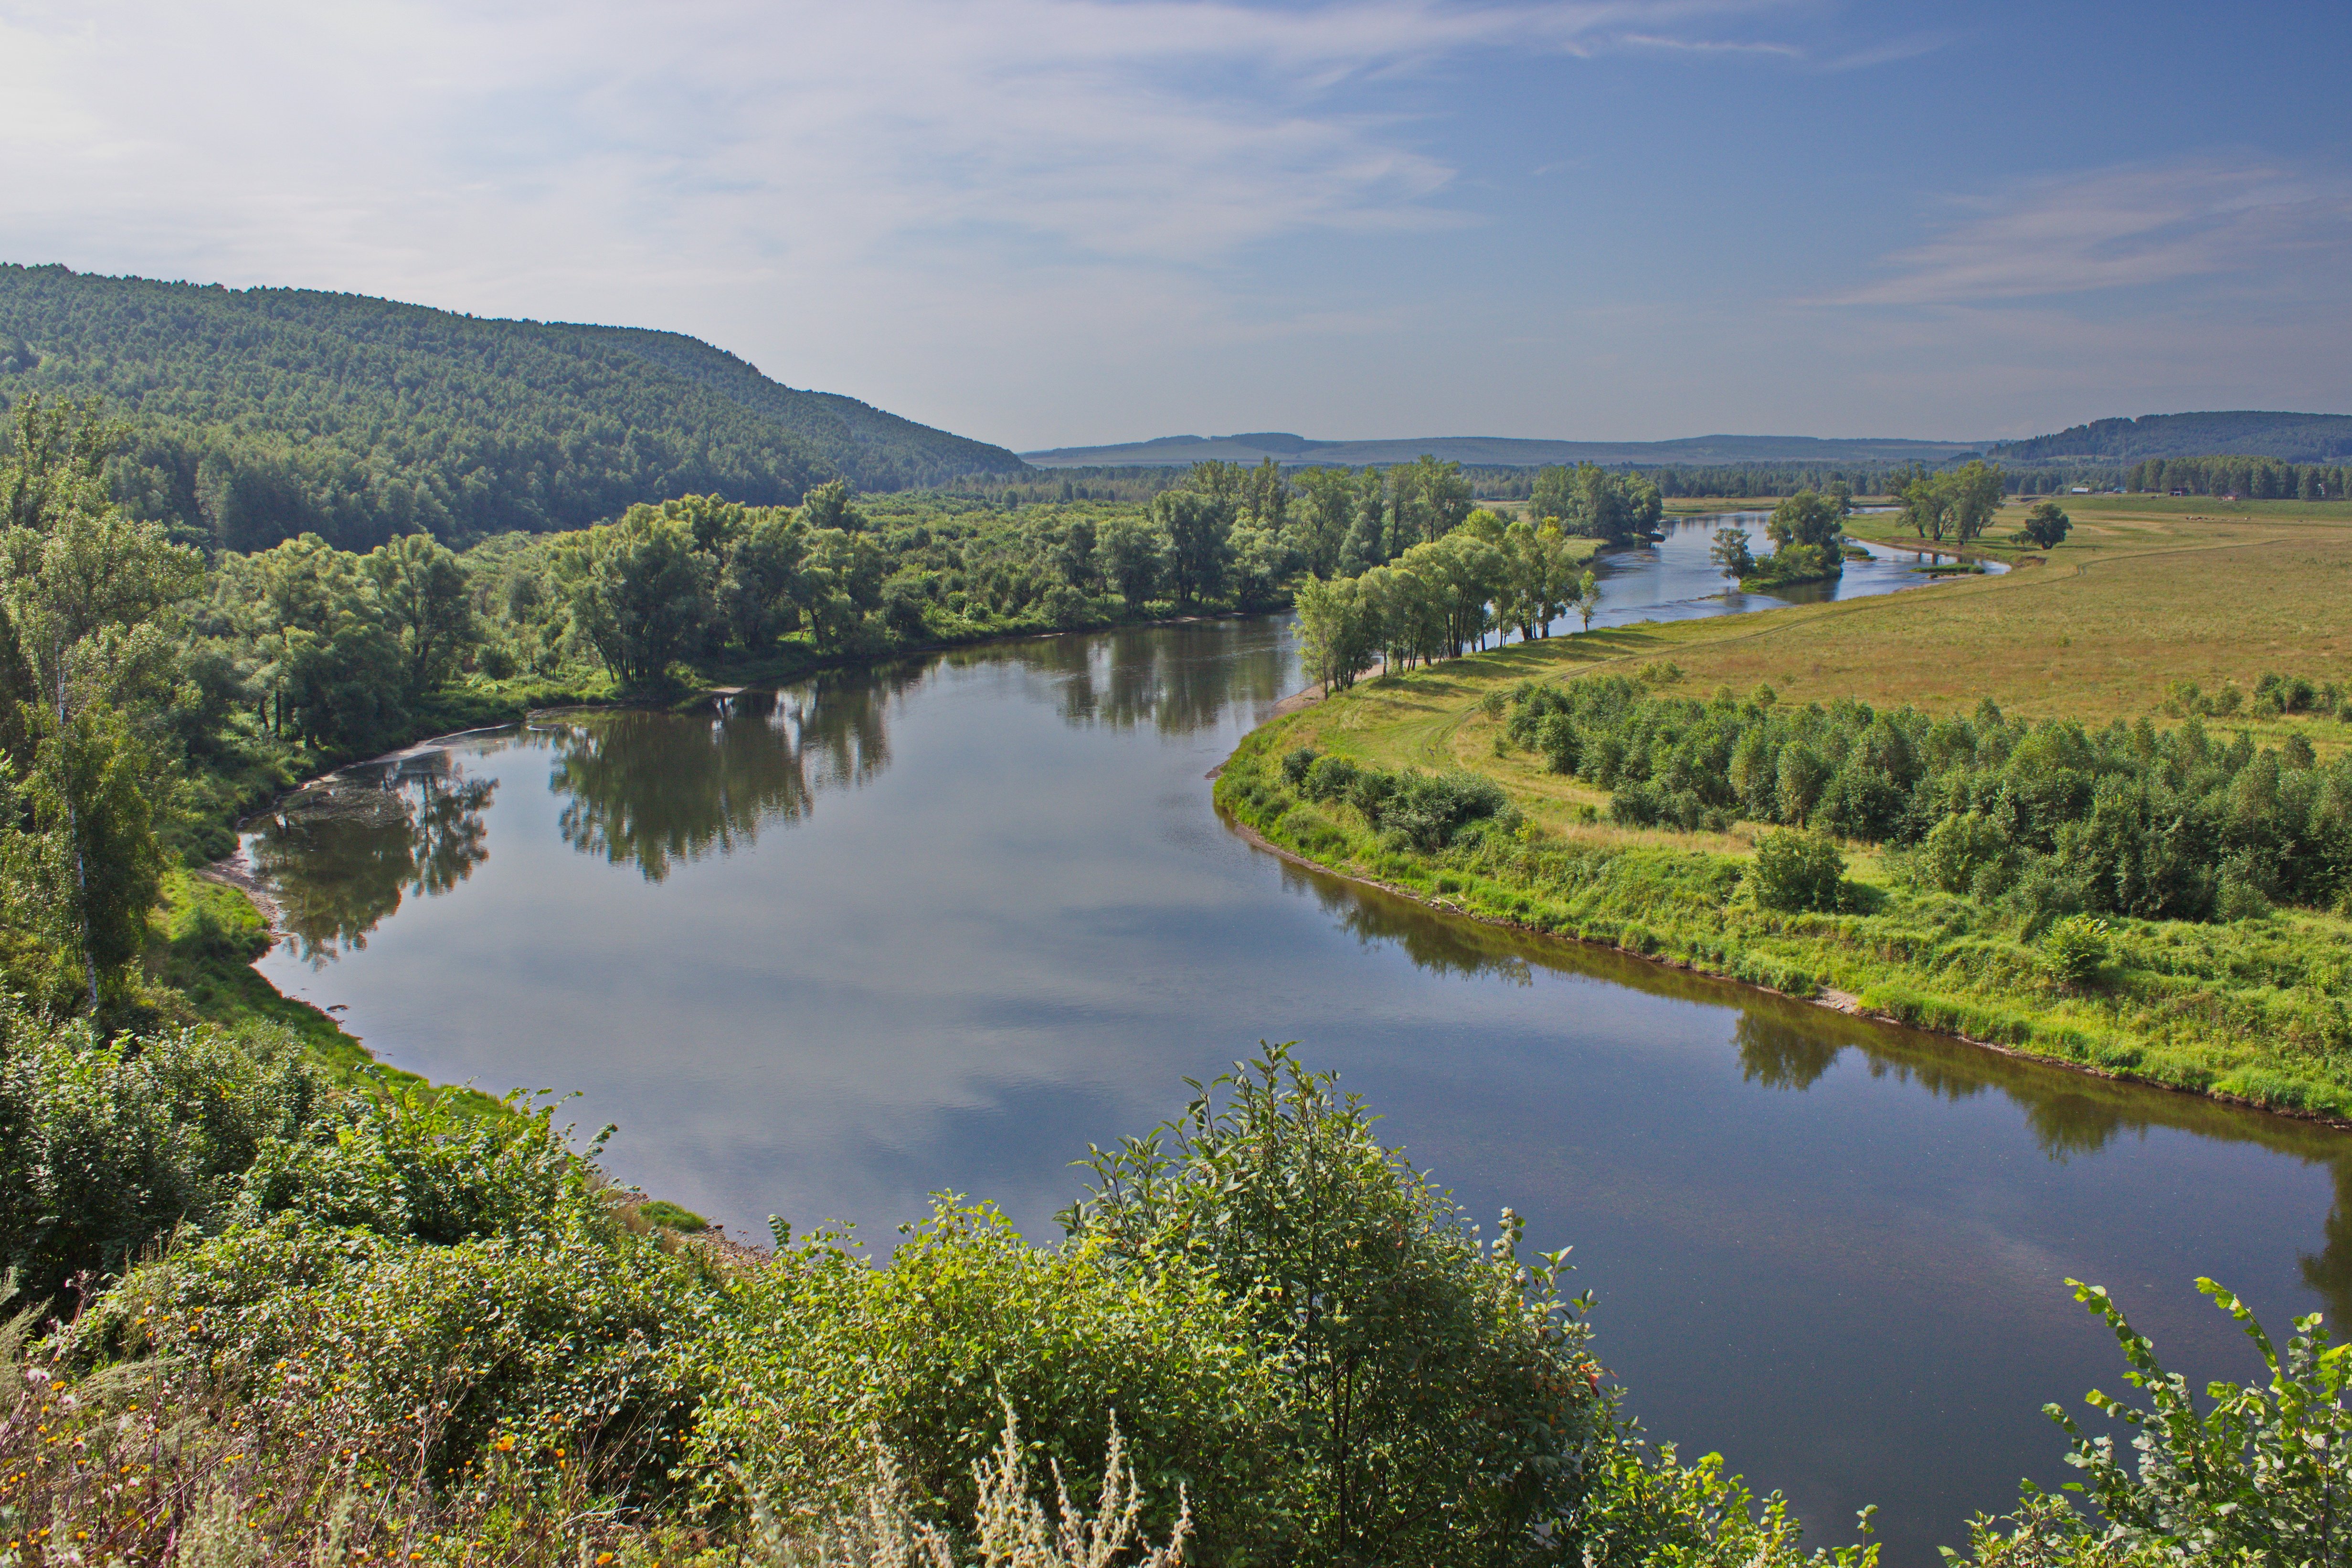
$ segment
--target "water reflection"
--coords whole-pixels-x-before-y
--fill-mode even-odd
[[[1235,703],[1278,701],[1286,661],[1281,648],[1260,638],[1243,638],[1240,623],[1210,621],[1171,628],[1129,627],[1098,637],[1056,638],[1022,647],[1016,656],[1029,670],[1057,679],[1056,710],[1073,726],[1130,730],[1148,724],[1166,736],[1193,733],[1222,722]]]
[[[399,908],[405,895],[434,896],[455,889],[488,858],[483,813],[494,795],[495,780],[463,780],[446,750],[435,749],[345,771],[288,797],[247,843],[257,873],[276,889],[282,931],[301,958],[316,969],[344,951],[365,947],[367,933]]]
[[[2042,1155],[2061,1165],[2099,1153],[2124,1137],[2144,1138],[2156,1129],[2180,1130],[2220,1141],[2246,1142],[2329,1168],[2336,1191],[2319,1253],[2300,1255],[2302,1281],[2321,1298],[2332,1321],[2352,1321],[2352,1154],[2340,1133],[2329,1128],[2007,1057],[1955,1040],[1887,1026],[1636,959],[1625,953],[1450,917],[1410,899],[1351,882],[1285,860],[1282,878],[1288,889],[1309,893],[1361,942],[1393,944],[1424,972],[1451,978],[1489,978],[1526,986],[1538,968],[1591,976],[1656,995],[1739,1005],[1732,1034],[1743,1080],[1763,1089],[1803,1093],[1843,1064],[1916,1088],[1953,1104],[1998,1092],[2018,1107]]]
[[[1768,1089],[1803,1091],[1820,1079],[1843,1053],[1844,1046],[1789,1022],[1748,1011],[1741,1015],[1735,1026],[1733,1040],[1739,1057],[1743,1080]]]

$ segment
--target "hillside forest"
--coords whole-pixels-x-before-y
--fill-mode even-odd
[[[870,490],[935,484],[956,475],[1024,468],[1013,453],[880,412],[852,398],[785,388],[737,358],[680,333],[484,319],[352,295],[290,289],[238,289],[0,265],[0,398],[102,399],[127,430],[106,458],[107,492],[132,518],[171,524],[208,547],[250,551],[310,532],[341,548],[365,551],[395,535],[422,532],[458,548],[499,531],[567,530],[614,517],[633,503],[717,491],[751,505],[795,504],[812,486],[836,479]]]

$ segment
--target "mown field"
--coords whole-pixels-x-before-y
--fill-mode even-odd
[[[1650,676],[1681,696],[1773,687],[1781,704],[1864,702],[1965,715],[1988,699],[2014,717],[2179,724],[2184,680],[2210,698],[2235,685],[2244,699],[2207,728],[2272,749],[2300,734],[2324,762],[2352,746],[2352,724],[2326,715],[2257,716],[2251,698],[2266,671],[2352,684],[2352,639],[2342,609],[2352,591],[2352,505],[2217,502],[2208,498],[2072,497],[2073,536],[2047,554],[1997,542],[1984,552],[2014,563],[2007,574],[1959,578],[1894,595],[1555,637],[1374,679],[1282,718],[1251,736],[1220,780],[1220,803],[1275,842],[1316,861],[1461,908],[1806,994],[1834,990],[1904,1020],[2137,1077],[2340,1117],[2352,1115],[2352,922],[2335,911],[2281,908],[2259,919],[2212,922],[2116,921],[2115,965],[2100,986],[2058,984],[2037,967],[2034,927],[1906,883],[1903,858],[1861,843],[1845,846],[1856,904],[1840,914],[1773,915],[1727,894],[1767,828],[1743,820],[1714,833],[1625,826],[1608,821],[1610,795],[1504,742],[1507,693],[1601,672]],[[1498,782],[1525,821],[1518,846],[1418,850],[1386,840],[1340,800],[1310,804],[1284,788],[1278,759],[1303,747],[1381,768],[1476,773]],[[1892,516],[1856,517],[1853,532],[1895,541]],[[2023,509],[2012,503],[1996,527],[2005,534]]]

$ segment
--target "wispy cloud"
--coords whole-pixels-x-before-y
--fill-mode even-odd
[[[2102,294],[2207,279],[2259,279],[2270,289],[2328,277],[2339,281],[2352,268],[2352,184],[2340,177],[2294,174],[2267,163],[2201,160],[2111,169],[2034,182],[1999,195],[1955,202],[1966,216],[1936,238],[1886,258],[1887,277],[1843,295],[1843,303],[1906,306],[1950,305]]]

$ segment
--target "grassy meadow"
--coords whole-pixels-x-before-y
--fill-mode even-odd
[[[1911,886],[1899,852],[1845,846],[1855,904],[1839,914],[1771,914],[1731,891],[1767,826],[1742,821],[1713,833],[1627,826],[1609,821],[1610,795],[1505,742],[1505,698],[1527,682],[1560,683],[1598,672],[1649,676],[1680,696],[1772,686],[1783,705],[1841,700],[1964,715],[1988,698],[2013,717],[2178,724],[2177,681],[2251,696],[2263,672],[2341,680],[2352,675],[2352,634],[2341,611],[2352,591],[2352,505],[2116,496],[2064,498],[2075,529],[2049,553],[1991,542],[1979,552],[2011,562],[2007,574],[1961,577],[1893,595],[1554,637],[1374,679],[1284,716],[1249,737],[1219,780],[1220,805],[1275,843],[1313,861],[1481,915],[1604,943],[1805,995],[1830,992],[1859,1009],[2116,1073],[2346,1120],[2352,1112],[2352,922],[2337,912],[2287,908],[2231,922],[2115,921],[2115,963],[2098,986],[2062,984],[2038,964],[2033,935],[1963,900]],[[1500,784],[1523,822],[1517,847],[1412,848],[1379,834],[1344,801],[1308,802],[1286,786],[1278,762],[1302,747],[1378,768],[1477,773]],[[2352,724],[2315,714],[2256,718],[2249,701],[2206,725],[2268,749],[2302,736],[2323,761],[2352,745]],[[1862,516],[1851,531],[1896,543],[1893,516]],[[2022,510],[2012,502],[1995,527],[2005,535]]]

